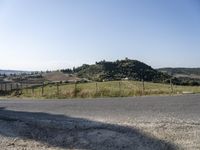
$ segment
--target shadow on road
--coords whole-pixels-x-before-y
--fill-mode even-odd
[[[112,150],[121,149],[144,149],[161,150],[165,149],[168,150],[173,150],[177,147],[171,143],[164,141],[148,135],[136,128],[105,123],[79,118],[75,118],[67,116],[44,113],[38,112],[28,112],[8,110],[4,108],[0,108],[0,120],[2,120],[9,123],[10,128],[12,128],[12,135],[7,132],[2,132],[0,129],[0,135],[6,137],[10,137],[26,139],[37,141],[53,147],[68,149],[90,149],[88,150],[97,149],[108,149]]]

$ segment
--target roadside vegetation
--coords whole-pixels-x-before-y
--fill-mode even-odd
[[[54,84],[41,86],[39,87],[24,89],[20,93],[17,93],[17,96],[24,98],[29,98],[27,97],[34,98],[51,98],[87,98],[108,97],[129,97],[133,96],[154,95],[177,95],[185,93],[200,93],[200,87],[198,86],[180,86],[167,84],[153,83],[149,82],[129,81],[110,81],[106,82],[97,82],[73,84]],[[11,94],[16,95],[16,92]]]

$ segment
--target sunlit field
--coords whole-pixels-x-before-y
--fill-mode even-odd
[[[25,89],[22,90],[22,94],[19,96],[21,97],[46,98],[87,98],[108,97],[129,97],[133,96],[154,95],[176,95],[186,93],[200,93],[200,87],[198,86],[178,86],[174,85],[172,86],[169,84],[152,83],[148,82],[128,81],[110,81],[106,82],[94,82],[90,83],[68,84],[57,84],[45,85],[40,87]]]

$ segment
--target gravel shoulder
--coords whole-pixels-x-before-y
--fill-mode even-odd
[[[2,150],[13,150],[23,150],[27,149],[32,150],[45,149],[49,150],[66,149],[119,149],[150,149],[158,150],[161,149],[200,149],[200,142],[199,144],[200,137],[200,126],[191,124],[182,124],[154,123],[143,123],[135,124],[131,126],[133,130],[122,131],[120,128],[112,129],[105,127],[96,127],[85,129],[65,129],[45,128],[37,126],[30,125],[26,123],[19,121],[11,121],[0,120],[0,144]]]
[[[164,97],[161,99],[154,97],[136,98],[119,100],[121,99],[104,99],[83,101],[46,101],[40,102],[28,101],[18,101],[14,100],[10,101],[2,101],[0,111],[0,145],[2,150],[6,149],[20,150],[31,149],[29,150],[47,149],[51,150],[62,149],[101,149],[105,150],[109,149],[113,150],[118,149],[144,149],[149,150],[172,149],[200,149],[200,142],[199,101],[199,95],[194,96],[178,97]]]

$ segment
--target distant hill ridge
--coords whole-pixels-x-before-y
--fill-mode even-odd
[[[77,74],[79,77],[86,78],[96,81],[113,80],[119,80],[123,79],[138,80],[150,81],[157,82],[161,82],[169,78],[169,75],[160,72],[154,69],[150,66],[144,63],[137,60],[132,60],[127,58],[123,60],[118,60],[113,62],[104,60],[91,65],[85,64],[79,67],[75,68],[74,68],[73,72]],[[70,69],[66,69],[67,72],[70,72]],[[65,72],[65,69],[61,71]]]
[[[173,82],[176,84],[182,85],[186,85],[199,86],[200,84],[200,68],[161,68],[157,70],[164,73],[168,73],[166,74],[173,76],[174,80]]]
[[[184,75],[199,75],[200,77],[200,68],[162,68],[158,69],[159,71],[164,72],[171,75],[181,74]]]
[[[0,74],[10,75],[11,74],[16,74],[19,75],[17,74],[27,73],[31,73],[28,71],[14,70],[0,70]]]

